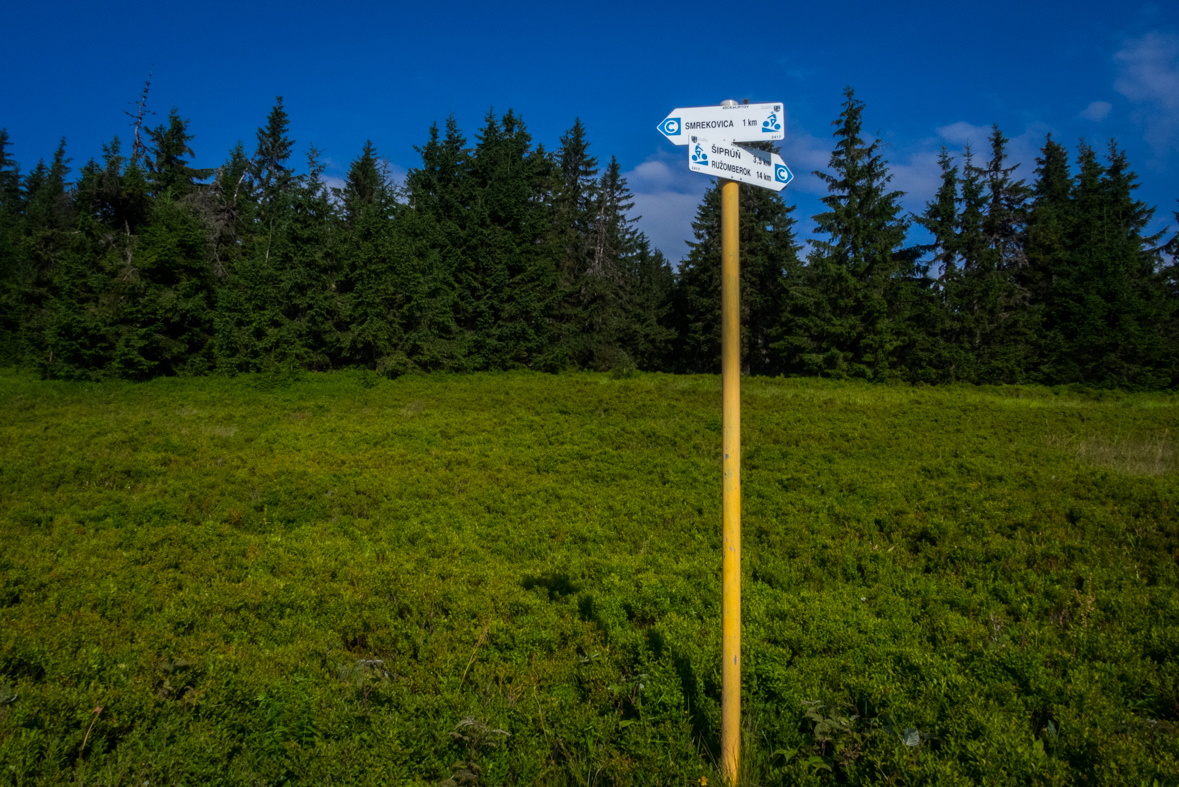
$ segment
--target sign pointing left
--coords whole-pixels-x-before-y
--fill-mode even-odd
[[[759,140],[776,141],[784,139],[783,120],[783,105],[779,103],[761,103],[757,104],[738,104],[731,106],[715,106],[676,108],[656,127],[670,141],[678,145],[688,145],[691,136],[700,135],[716,141],[750,142]]]

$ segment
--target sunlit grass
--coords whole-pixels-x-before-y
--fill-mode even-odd
[[[1177,471],[1175,442],[1168,433],[1164,432],[1136,439],[1100,437],[1085,439],[1077,446],[1077,455],[1081,461],[1094,466],[1112,469],[1130,475],[1156,475],[1173,474]]]
[[[479,784],[720,784],[714,766],[719,728],[719,380],[715,377],[501,374],[380,379],[364,374],[312,375],[278,386],[263,378],[162,380],[140,385],[48,383],[8,372],[0,380],[0,784],[437,784],[478,764]],[[1178,782],[1179,667],[1179,484],[1175,484],[1175,397],[1027,388],[929,388],[757,377],[743,381],[745,781],[749,784],[1166,784]],[[828,719],[859,717],[819,735],[808,711]]]

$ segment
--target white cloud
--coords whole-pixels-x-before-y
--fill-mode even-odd
[[[651,192],[662,191],[672,189],[684,190],[686,182],[683,178],[682,173],[674,169],[665,158],[665,151],[660,151],[658,159],[649,159],[626,174],[627,180],[633,191]]]
[[[1136,117],[1144,127],[1144,137],[1159,159],[1164,158],[1179,129],[1179,36],[1152,32],[1140,38],[1127,40],[1114,56],[1120,72],[1114,84],[1115,89],[1138,107]]]
[[[1046,141],[1047,135],[1051,130],[1047,124],[1040,122],[1033,122],[1023,132],[1009,140],[1006,151],[1008,159],[1011,164],[1016,164],[1020,166],[1013,175],[1016,179],[1022,179],[1030,183],[1035,179],[1036,158],[1040,156],[1041,150]]]
[[[941,182],[941,171],[938,161],[940,153],[929,151],[919,151],[910,155],[907,162],[889,161],[889,170],[891,174],[890,189],[905,192],[903,201],[907,209],[917,212],[922,212],[927,202],[932,200]]]
[[[1097,122],[1104,120],[1110,113],[1112,106],[1109,102],[1101,101],[1093,101],[1083,110],[1079,114],[1082,118]]]
[[[639,222],[639,227],[647,236],[655,248],[659,249],[674,266],[689,254],[687,242],[694,240],[691,225],[703,194],[697,195],[667,191],[647,194],[635,194],[635,212],[642,217]]]
[[[711,183],[711,179],[689,171],[686,165],[686,156],[675,155],[684,149],[678,147],[675,154],[662,148],[651,158],[624,174],[634,197],[634,214],[640,216],[639,227],[647,236],[654,247],[662,251],[673,265],[688,255],[686,241],[694,239],[691,226],[704,193]]]
[[[378,168],[382,170],[389,185],[399,187],[404,186],[408,172],[406,169],[388,159],[382,158],[378,158]]]
[[[786,117],[786,138],[779,143],[781,147],[781,156],[795,176],[789,187],[791,191],[819,195],[827,195],[827,185],[812,173],[817,170],[825,170],[830,160],[833,143],[814,136],[800,129]]]
[[[959,121],[946,126],[937,127],[936,132],[946,143],[963,147],[969,145],[976,154],[986,150],[989,144],[988,138],[992,130],[989,126],[977,126],[964,121]]]
[[[991,157],[990,137],[993,132],[993,127],[975,125],[965,121],[959,121],[949,125],[937,127],[936,131],[944,144],[949,148],[952,155],[961,156],[964,152],[966,145],[970,145],[976,165],[981,165]],[[1018,169],[1013,174],[1015,178],[1029,181],[1034,177],[1035,161],[1050,129],[1046,124],[1036,122],[1028,126],[1016,136],[1009,138],[1005,148],[1008,165],[1018,165]]]

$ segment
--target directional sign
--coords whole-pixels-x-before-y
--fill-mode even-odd
[[[776,192],[780,191],[794,178],[779,154],[748,148],[728,141],[715,142],[693,135],[688,144],[689,166],[692,171],[766,188]]]
[[[784,139],[782,109],[782,103],[760,103],[728,106],[713,106],[678,108],[672,111],[656,128],[676,145],[688,145],[692,136],[702,135],[711,140],[720,141],[750,142],[761,140],[774,141]]]

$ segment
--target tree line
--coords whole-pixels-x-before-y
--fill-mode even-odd
[[[175,109],[155,128],[143,128],[141,111],[128,153],[116,136],[72,178],[65,143],[25,174],[8,154],[9,134],[0,130],[0,363],[35,368],[46,378],[88,379],[366,368],[388,376],[423,371],[611,369],[716,372],[720,353],[720,192],[714,183],[698,207],[689,254],[676,269],[636,226],[633,197],[615,157],[601,167],[579,120],[562,136],[554,153],[535,143],[519,115],[490,113],[470,143],[452,119],[430,128],[418,165],[398,184],[370,141],[351,163],[342,188],[326,186],[322,153],[310,146],[304,172],[296,170],[287,114],[280,97],[258,131],[252,156],[240,142],[216,170],[194,168],[189,124]],[[919,216],[903,211],[879,142],[862,131],[863,105],[849,88],[835,127],[824,205],[808,252],[796,238],[794,210],[779,194],[751,187],[740,190],[742,364],[747,372],[923,382],[1086,384],[1135,388],[1174,387],[1179,379],[1179,281],[1166,256],[1179,251],[1179,236],[1145,235],[1155,210],[1134,198],[1137,178],[1114,141],[1101,155],[1082,142],[1073,156],[1049,134],[1029,186],[1007,159],[1005,136],[994,126],[987,151],[966,150],[960,161],[941,151],[941,188]],[[923,227],[931,243],[911,243],[912,226]]]

